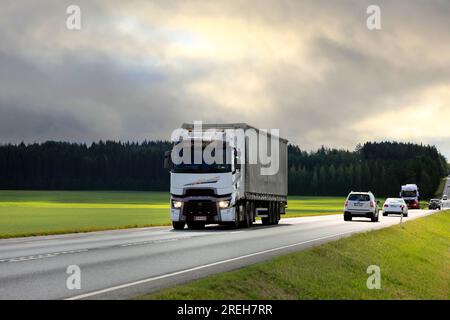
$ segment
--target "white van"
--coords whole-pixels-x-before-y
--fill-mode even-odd
[[[344,210],[344,221],[351,221],[353,217],[361,217],[370,218],[373,223],[379,221],[378,206],[378,202],[370,191],[368,192],[352,192],[348,196],[345,203]]]

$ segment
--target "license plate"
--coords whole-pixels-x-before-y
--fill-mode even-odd
[[[357,207],[361,207],[362,205],[363,204],[358,202],[353,204],[355,205],[353,206]]]
[[[207,217],[205,216],[195,216],[194,219],[194,221],[206,221],[207,219]]]

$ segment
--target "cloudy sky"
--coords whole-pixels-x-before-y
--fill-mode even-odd
[[[172,130],[184,122],[199,120],[210,122],[246,122],[261,128],[279,128],[284,137],[308,150],[324,146],[354,149],[355,145],[370,140],[398,140],[435,144],[450,160],[450,0],[362,1],[339,0],[309,1],[292,0],[224,1],[209,0],[98,1],[17,1],[1,0],[0,9],[0,142],[59,140],[86,142],[109,139],[119,140],[168,139]],[[70,30],[66,28],[67,6],[75,4],[81,8],[81,30]],[[381,7],[381,30],[368,30],[366,9],[372,3]]]

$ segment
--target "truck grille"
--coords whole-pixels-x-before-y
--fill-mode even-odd
[[[194,188],[190,189],[186,189],[185,191],[185,195],[188,196],[213,196],[215,195],[215,191],[214,189],[200,188]]]
[[[191,215],[216,215],[217,213],[217,206],[216,202],[210,201],[189,201],[184,203],[184,207],[183,211],[186,216]]]

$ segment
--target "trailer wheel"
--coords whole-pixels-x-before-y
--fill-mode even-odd
[[[271,212],[270,216],[271,220],[271,224],[274,225],[278,224],[278,209],[277,202],[273,201],[271,203]]]
[[[275,202],[274,205],[273,223],[275,225],[277,225],[279,223],[280,217],[280,212],[279,203],[277,202]]]
[[[267,211],[267,217],[262,217],[261,219],[262,225],[270,225],[271,223],[271,207],[270,202],[268,202]]]
[[[256,215],[255,207],[255,204],[252,200],[250,203],[250,213],[251,223],[252,225],[255,221]]]
[[[271,201],[269,202],[268,219],[268,224],[272,225],[276,223],[276,212],[275,203]]]
[[[273,223],[273,212],[274,212],[273,208],[273,204],[270,200],[269,204],[268,215],[269,225],[272,225]]]

